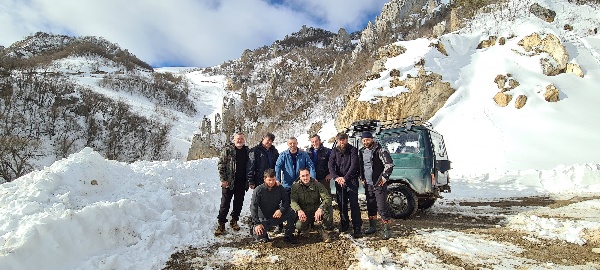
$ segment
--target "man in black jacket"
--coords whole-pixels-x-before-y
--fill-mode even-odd
[[[391,238],[391,212],[387,202],[388,188],[388,180],[393,170],[394,164],[389,152],[377,142],[374,141],[372,133],[368,132],[361,133],[363,147],[359,151],[360,173],[360,177],[364,185],[367,202],[367,209],[369,220],[369,227],[364,234],[371,234],[376,232],[377,215],[378,211],[383,224],[383,240]]]
[[[257,186],[263,183],[263,175],[266,169],[270,168],[274,170],[277,159],[279,155],[278,150],[273,146],[273,142],[275,138],[275,135],[271,133],[266,133],[261,142],[256,146],[249,150],[249,159],[247,167],[247,175],[249,186],[249,188],[253,189]]]
[[[337,146],[332,151],[329,162],[329,172],[336,183],[336,199],[340,213],[340,232],[345,232],[349,229],[348,203],[350,203],[351,216],[354,233],[353,237],[357,238],[362,236],[361,228],[362,224],[360,209],[358,201],[358,171],[359,163],[358,159],[357,148],[348,143],[348,135],[344,133],[338,133],[336,137],[337,139]]]
[[[310,137],[311,145],[312,145],[307,151],[312,161],[315,168],[316,174],[316,178],[320,183],[324,185],[328,193],[331,197],[331,190],[330,181],[331,177],[329,173],[328,164],[331,152],[331,149],[323,146],[319,135],[315,134]]]
[[[269,239],[267,231],[275,225],[282,223],[287,220],[287,223],[284,240],[293,244],[297,243],[297,240],[293,234],[295,230],[296,214],[290,207],[290,200],[283,187],[277,184],[274,170],[269,168],[264,171],[264,183],[258,186],[254,189],[250,207],[251,214],[253,222],[251,233],[258,242],[268,242]]]

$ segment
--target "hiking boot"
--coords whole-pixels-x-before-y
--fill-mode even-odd
[[[341,224],[340,227],[339,231],[340,233],[344,233],[348,231],[349,227],[349,224]]]
[[[328,231],[327,231],[323,229],[320,230],[320,231],[323,241],[323,242],[327,243],[331,242],[331,238]]]
[[[387,221],[383,221],[385,222],[383,225],[383,233],[382,238],[383,240],[387,240],[391,238],[391,220]]]
[[[218,224],[217,228],[214,233],[215,236],[219,236],[223,234],[225,231],[225,223],[223,222],[218,222]]]
[[[370,217],[369,222],[369,228],[365,230],[364,234],[372,234],[376,232],[376,228],[377,220],[375,219],[371,219]]]
[[[279,234],[283,232],[283,224],[278,224],[280,225],[276,226],[273,232],[275,234]]]
[[[236,220],[231,220],[230,222],[230,226],[234,231],[238,231],[240,230],[240,226],[238,224]]]
[[[354,231],[353,238],[358,238],[362,237],[362,231],[360,227],[356,227],[358,228],[354,228]]]
[[[298,242],[298,241],[294,235],[293,236],[293,232],[292,234],[286,234],[284,238],[284,242],[285,241],[291,244],[297,244]]]

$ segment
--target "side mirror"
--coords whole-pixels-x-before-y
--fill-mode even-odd
[[[451,169],[451,161],[447,160],[436,160],[436,167],[440,172],[444,173],[449,170]]]

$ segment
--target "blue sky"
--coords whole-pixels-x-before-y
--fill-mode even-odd
[[[271,43],[299,30],[304,25],[321,28],[334,32],[343,27],[349,32],[363,29],[369,21],[373,21],[380,13],[383,5],[390,0],[297,0],[293,1],[285,0],[174,0],[170,1],[160,0],[52,0],[1,0],[0,5],[0,22],[1,28],[0,45],[7,47],[29,35],[39,31],[74,36],[100,36],[128,50],[153,66],[183,66],[206,67],[217,65],[225,61],[238,58],[245,49],[254,49]]]

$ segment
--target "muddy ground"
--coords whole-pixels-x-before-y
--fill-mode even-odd
[[[274,241],[267,243],[255,243],[248,233],[230,232],[224,236],[228,241],[213,244],[207,247],[187,247],[173,254],[165,269],[339,269],[358,268],[356,254],[368,249],[377,250],[386,247],[390,252],[393,260],[400,259],[404,251],[418,249],[434,255],[443,269],[490,269],[489,266],[475,264],[469,260],[445,252],[425,243],[417,236],[417,232],[445,230],[478,235],[497,242],[508,243],[519,247],[525,251],[517,255],[525,260],[529,259],[545,266],[560,266],[557,268],[586,265],[586,269],[594,269],[596,265],[600,265],[600,254],[592,252],[592,247],[600,247],[600,238],[596,235],[589,236],[587,245],[578,245],[556,240],[541,240],[531,241],[526,232],[514,230],[504,226],[507,217],[524,210],[539,207],[555,208],[582,201],[599,198],[595,197],[582,198],[578,197],[568,200],[558,201],[545,197],[528,197],[526,198],[511,198],[490,202],[472,201],[450,202],[437,202],[444,204],[444,209],[451,209],[455,204],[457,211],[419,211],[413,218],[406,220],[395,220],[393,227],[393,239],[381,241],[379,233],[354,240],[349,235],[334,233],[332,243],[323,243],[319,234],[315,232],[300,237],[298,244],[292,245],[283,241],[283,235],[272,235]],[[244,259],[222,260],[223,255],[214,253],[222,250],[252,250],[251,254]],[[367,225],[367,217],[363,210],[363,222]],[[599,232],[587,232],[595,235]],[[248,225],[241,227],[247,230]]]

